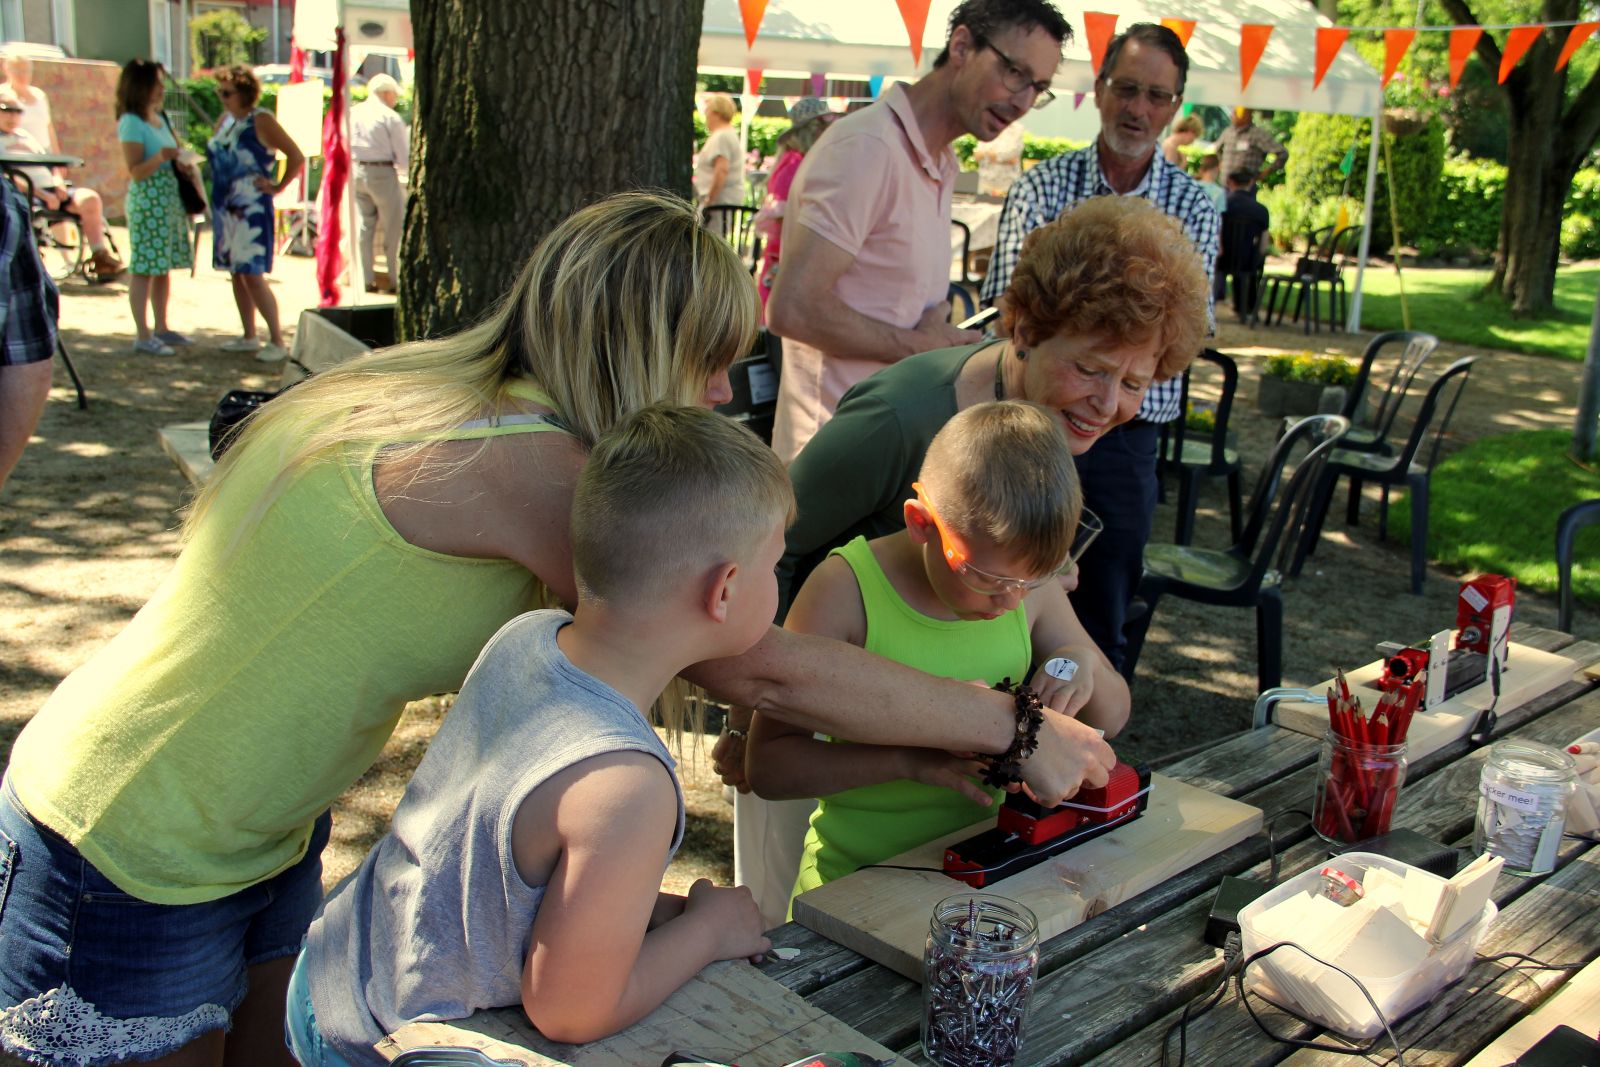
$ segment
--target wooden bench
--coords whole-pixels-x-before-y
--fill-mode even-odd
[[[337,365],[372,349],[371,345],[341,328],[316,310],[307,309],[301,313],[292,346],[291,359],[283,362],[280,380],[280,389],[304,379],[307,371],[315,373]],[[188,482],[196,488],[204,484],[214,466],[209,447],[209,420],[171,424],[158,429],[158,441]]]

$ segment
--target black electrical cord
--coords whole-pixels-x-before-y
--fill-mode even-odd
[[[1362,1046],[1356,1047],[1336,1045],[1287,1037],[1273,1032],[1255,1012],[1244,985],[1247,970],[1250,965],[1280,949],[1293,948],[1315,962],[1327,967],[1351,981],[1363,995],[1382,1026],[1385,1034],[1396,1051],[1395,1067],[1404,1067],[1404,1049],[1394,1032],[1390,1023],[1364,984],[1349,972],[1314,955],[1295,942],[1277,942],[1246,957],[1242,962],[1235,976],[1237,991],[1247,1011],[1260,1030],[1269,1037],[1281,1043],[1295,1047],[1347,1055],[1368,1055],[1383,1046],[1376,1037]]]
[[[1269,852],[1269,882],[1276,886],[1279,879],[1280,863],[1281,858],[1278,852],[1273,828],[1277,821],[1288,816],[1297,815],[1310,822],[1312,818],[1311,813],[1301,809],[1286,809],[1275,813],[1264,820],[1264,831],[1267,837]]]
[[[1182,1067],[1186,1058],[1186,1027],[1191,1018],[1198,1019],[1213,1009],[1226,993],[1228,983],[1238,963],[1241,952],[1240,932],[1232,931],[1227,934],[1224,947],[1224,968],[1214,987],[1187,1002],[1178,1020],[1170,1026],[1162,1037],[1160,1067],[1166,1067],[1168,1059],[1168,1047],[1175,1030],[1179,1037],[1179,1049],[1176,1067]],[[1206,1001],[1198,1010],[1191,1012],[1199,1001]]]

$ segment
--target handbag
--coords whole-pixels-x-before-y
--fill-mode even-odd
[[[247,420],[269,401],[281,395],[300,383],[296,382],[278,390],[233,389],[227,392],[218,403],[209,421],[208,430],[209,449],[213,461],[219,461],[241,433]],[[303,363],[291,357],[290,362],[310,376],[311,372]]]
[[[208,207],[205,197],[191,169],[179,167],[178,161],[174,160],[169,163],[176,177],[179,197],[186,215],[192,216],[205,214]],[[178,140],[169,118],[163,113],[163,119],[176,144]]]

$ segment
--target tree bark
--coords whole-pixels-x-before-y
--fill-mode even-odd
[[[653,0],[423,0],[412,3],[417,75],[412,146],[412,196],[406,215],[399,282],[401,336],[410,339],[443,335],[476,321],[503,294],[539,239],[572,211],[616,191],[658,187],[685,196],[690,192],[694,74],[704,0],[664,3]]]

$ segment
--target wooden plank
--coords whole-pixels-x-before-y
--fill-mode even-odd
[[[1600,1017],[1600,962],[1591,963],[1558,990],[1556,994],[1510,1028],[1467,1063],[1464,1067],[1502,1067],[1513,1062],[1558,1025],[1568,1025],[1592,1036],[1596,1022]]]
[[[209,476],[214,465],[210,454],[209,435],[209,423],[203,421],[172,424],[158,429],[158,439],[163,449],[174,462],[189,483],[198,488]]]
[[[1407,737],[1409,758],[1418,759],[1468,735],[1484,709],[1495,701],[1487,681],[1413,718]],[[1569,657],[1513,642],[1503,678],[1499,707],[1516,707],[1570,680],[1577,666]],[[1319,738],[1328,730],[1328,712],[1325,703],[1284,703],[1276,706],[1276,719],[1279,726]],[[1379,659],[1345,675],[1349,684],[1369,713],[1381,694],[1374,681],[1382,675],[1383,661]],[[1335,683],[1331,680],[1313,689],[1319,693]]]
[[[893,1054],[740,960],[709,965],[641,1021],[609,1038],[583,1045],[569,1045],[548,1041],[530,1025],[520,1008],[497,1009],[452,1023],[412,1023],[402,1028],[376,1047],[389,1060],[410,1049],[432,1047],[474,1048],[532,1067],[635,1067],[658,1064],[672,1051],[690,1051],[715,1062],[788,1063],[819,1050],[853,1051],[892,1062]]]
[[[1039,919],[1041,940],[1047,940],[1248,837],[1260,827],[1262,816],[1258,809],[1155,774],[1148,809],[1139,819],[994,885],[992,891],[1027,905]],[[935,904],[964,887],[941,873],[865,869],[799,896],[793,906],[795,921],[914,980],[919,980],[929,918]],[[939,868],[945,846],[975,833],[969,827],[887,861],[893,864]]]

